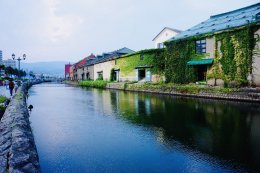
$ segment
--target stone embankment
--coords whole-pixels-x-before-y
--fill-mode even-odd
[[[137,92],[142,92],[160,94],[189,97],[202,98],[212,99],[227,100],[239,101],[252,102],[260,103],[260,88],[243,88],[239,89],[235,92],[230,92],[226,93],[222,92],[214,92],[214,89],[210,90],[212,91],[203,90],[197,93],[193,93],[178,91],[175,89],[164,89],[163,87],[158,89],[146,88],[145,89],[140,87],[139,89],[138,85],[140,85],[138,83],[136,88],[135,84],[131,84],[127,85],[126,83],[108,83],[106,87],[108,89],[112,89]],[[142,85],[141,83],[140,86]]]
[[[15,173],[21,172],[32,173],[41,173],[37,151],[35,144],[33,135],[29,120],[29,113],[27,107],[26,100],[27,92],[29,87],[28,84],[24,84],[20,87],[19,87],[16,93],[12,98],[1,120],[0,125],[0,173],[8,173],[6,172]]]

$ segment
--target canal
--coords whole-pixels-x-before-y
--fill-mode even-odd
[[[260,172],[260,110],[259,105],[244,103],[186,98],[119,91],[80,88],[62,84],[42,84],[34,86],[30,89],[28,103],[34,106],[30,119],[43,173],[82,172],[142,172],[146,173],[161,172]]]

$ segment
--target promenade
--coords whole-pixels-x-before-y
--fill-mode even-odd
[[[5,89],[7,88],[4,86],[0,86],[0,95],[6,96],[6,97],[10,98],[10,96],[9,89]]]

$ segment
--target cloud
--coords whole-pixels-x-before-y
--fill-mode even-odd
[[[57,12],[59,5],[62,2],[58,0],[46,0],[47,12],[46,11],[47,20],[45,24],[46,30],[48,37],[51,41],[55,43],[71,37],[73,33],[77,30],[77,26],[83,23],[83,19],[78,15],[67,14],[65,15],[58,15]]]
[[[211,15],[220,13],[232,10],[259,2],[256,0],[245,1],[239,0],[234,1],[218,0],[181,0],[114,0],[36,0],[1,0],[0,13],[0,50],[9,57],[13,53],[19,55],[25,53],[28,55],[27,61],[41,61],[60,60],[77,61],[91,53],[100,54],[103,52],[115,50],[125,46],[134,50],[138,50],[153,47],[152,39],[162,28],[166,26],[184,30],[206,19]]]

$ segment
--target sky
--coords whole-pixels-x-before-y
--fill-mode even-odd
[[[165,27],[175,28],[181,30],[185,30],[207,19],[212,15],[226,12],[254,4],[259,2],[259,0],[0,0],[0,48],[3,52],[3,59],[11,58],[11,54],[15,53],[17,57],[21,56],[25,53],[27,56],[26,62],[59,61],[76,62],[92,53],[96,55],[126,47],[136,51],[143,49],[153,48],[153,44],[152,39]]]

